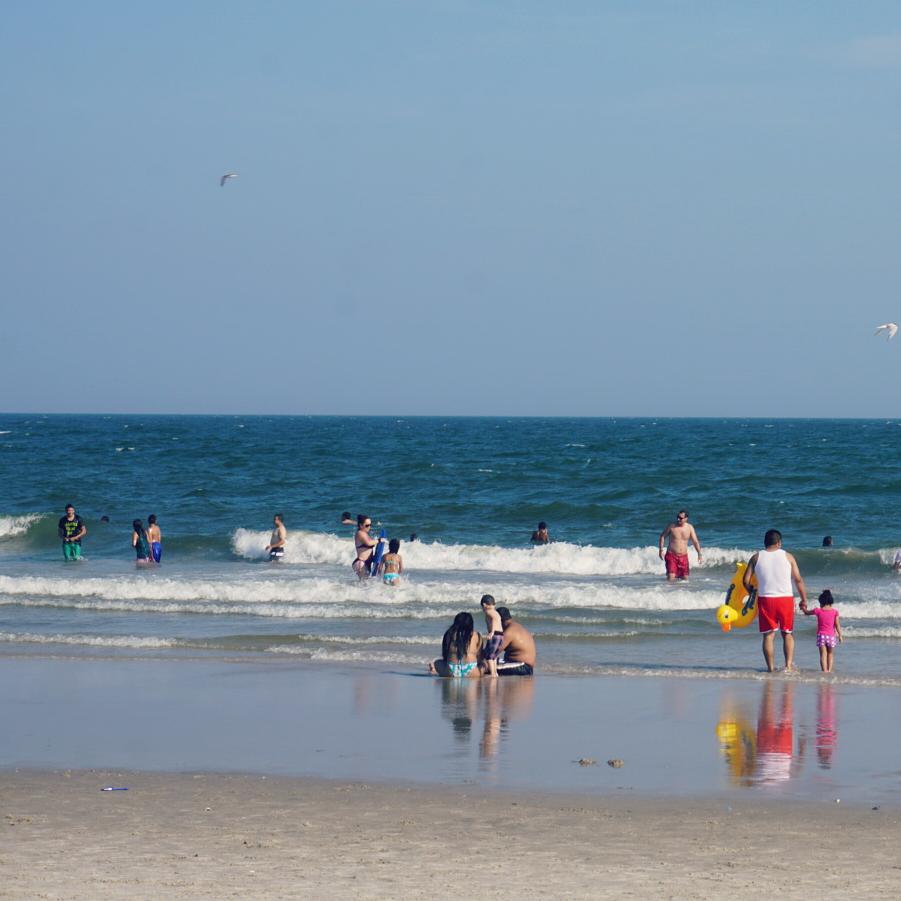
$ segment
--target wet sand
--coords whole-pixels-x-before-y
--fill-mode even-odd
[[[0,659],[0,898],[440,898],[468,894],[491,898],[757,898],[767,892],[785,897],[895,898],[901,895],[901,765],[898,758],[897,689],[844,684],[828,679],[635,677],[436,680],[410,673],[214,659],[19,656]]]
[[[441,680],[413,674],[359,668],[212,660],[118,659],[83,657],[0,657],[0,768],[117,768],[161,772],[219,772],[421,784],[469,785],[489,789],[703,798],[708,795],[901,806],[901,726],[897,721],[898,688],[841,684],[825,677],[801,681],[779,677],[741,680],[670,677],[538,677],[494,680]],[[575,763],[580,758],[595,758],[600,766],[583,768]],[[626,761],[620,770],[605,766],[613,757]]]
[[[121,772],[16,772],[0,774],[0,898],[438,898],[462,895],[495,898],[758,898],[767,894],[780,897],[893,898],[901,895],[901,815],[897,809],[752,800],[633,798],[597,798],[529,793],[485,793],[471,787],[413,787],[254,776],[150,774]],[[128,786],[128,792],[101,792],[104,785]]]

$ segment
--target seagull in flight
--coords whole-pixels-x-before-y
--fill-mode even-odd
[[[890,340],[895,337],[899,327],[895,322],[888,322],[877,327],[873,335],[879,335],[883,330],[886,334],[886,339]]]
[[[238,177],[238,173],[233,172],[229,172],[221,176],[220,181],[220,187],[224,186],[228,180]]]

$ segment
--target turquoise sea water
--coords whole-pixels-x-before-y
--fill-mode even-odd
[[[778,527],[798,559],[812,597],[830,586],[845,624],[847,641],[838,652],[837,679],[901,683],[901,582],[889,565],[901,532],[899,526],[901,421],[842,421],[73,416],[2,415],[0,419],[0,646],[10,653],[148,655],[261,656],[416,670],[437,653],[442,632],[459,609],[478,611],[478,596],[489,590],[537,634],[541,669],[572,673],[647,672],[705,677],[742,675],[761,668],[755,627],[723,636],[711,618],[737,562],[758,548],[766,528]],[[341,511],[365,512],[402,540],[415,531],[420,540],[401,548],[410,575],[401,589],[358,583],[351,571],[353,529],[338,524]],[[656,549],[657,535],[679,507],[688,507],[706,552],[688,584],[666,585]],[[164,533],[164,563],[153,571],[136,569],[130,543],[131,519],[156,512]],[[81,564],[63,563],[55,523],[70,500],[89,526]],[[267,564],[263,552],[274,511],[283,511],[290,533],[285,563]],[[798,664],[815,671],[814,627],[809,619],[798,624]],[[555,544],[532,549],[527,539],[539,519],[547,520]],[[825,533],[835,538],[832,550],[819,547]]]

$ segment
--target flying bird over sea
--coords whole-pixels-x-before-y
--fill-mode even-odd
[[[893,322],[888,322],[877,327],[873,335],[879,335],[883,330],[886,334],[886,339],[890,340],[895,337],[898,330],[898,325]]]
[[[229,172],[221,176],[220,181],[220,187],[224,186],[228,180],[238,177],[238,173],[233,172]]]

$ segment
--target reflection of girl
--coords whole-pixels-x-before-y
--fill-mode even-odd
[[[834,650],[837,643],[843,643],[843,639],[838,611],[833,608],[834,599],[831,591],[826,589],[819,596],[820,608],[813,610],[804,610],[805,615],[817,617],[817,634],[816,643],[819,650],[821,670],[825,672],[832,672],[834,664]]]
[[[456,678],[478,678],[481,674],[478,665],[478,657],[482,642],[482,636],[475,630],[472,614],[462,611],[456,616],[452,625],[444,634],[442,644],[442,658],[429,664],[429,670],[433,675],[448,676]]]
[[[133,530],[132,543],[135,550],[138,563],[147,563],[151,562],[150,556],[150,549],[146,533],[141,520],[137,519],[133,521]]]

